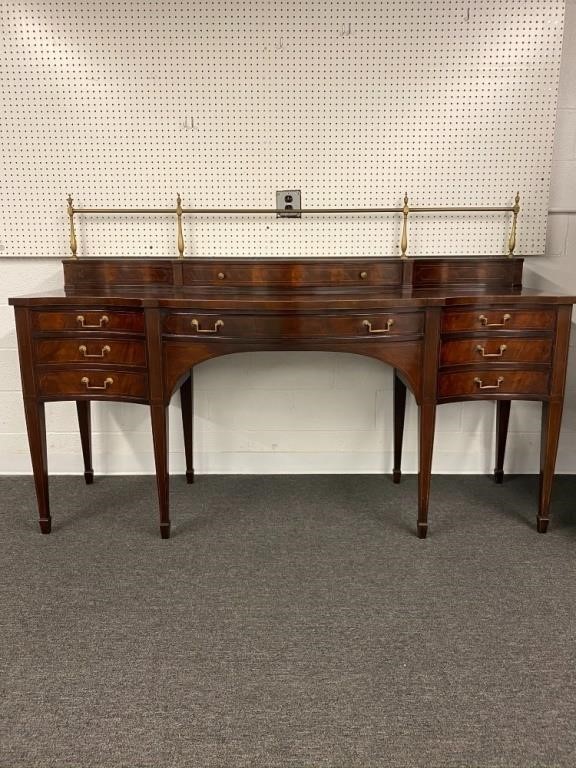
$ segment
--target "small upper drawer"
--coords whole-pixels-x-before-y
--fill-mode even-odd
[[[82,363],[88,360],[94,363],[103,363],[136,366],[145,366],[146,356],[144,341],[129,341],[106,338],[96,338],[92,336],[71,339],[37,339],[35,343],[35,361],[40,364],[59,363]]]
[[[540,309],[528,310],[513,308],[492,308],[484,309],[480,308],[472,311],[468,310],[463,311],[453,310],[444,311],[442,315],[442,332],[472,331],[485,331],[490,332],[508,330],[552,330],[555,326],[556,312],[552,309]]]
[[[183,262],[183,285],[200,285],[239,286],[290,288],[305,286],[333,286],[368,285],[399,286],[402,282],[402,265],[398,262],[369,261],[347,262],[326,260],[321,263],[315,262],[280,262],[276,263],[264,262],[196,261]]]
[[[547,371],[521,371],[510,369],[496,369],[483,369],[461,372],[441,373],[438,378],[438,398],[443,399],[465,397],[488,397],[503,395],[511,395],[533,397],[544,396],[548,395],[549,375]]]
[[[315,338],[319,337],[356,338],[382,338],[403,335],[422,334],[424,323],[424,315],[418,312],[404,313],[389,312],[357,315],[288,315],[284,316],[272,315],[250,316],[197,313],[171,313],[164,318],[163,329],[166,334],[195,336],[207,338],[221,337],[234,338]]]
[[[72,311],[32,311],[32,318],[33,329],[40,331],[70,331],[75,330],[85,332],[105,331],[120,332],[137,332],[142,333],[144,329],[144,314],[139,311],[112,311],[107,309],[99,310],[78,308]]]
[[[446,339],[442,341],[440,352],[440,366],[449,366],[474,363],[485,364],[493,363],[520,362],[550,363],[552,348],[552,340],[536,338],[519,338],[499,336],[459,339]]]

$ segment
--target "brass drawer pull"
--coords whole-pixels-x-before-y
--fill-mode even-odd
[[[368,333],[375,334],[379,334],[388,333],[394,324],[394,319],[390,318],[386,322],[386,327],[379,329],[373,329],[371,321],[365,320],[363,322],[363,326],[368,329]]]
[[[368,275],[369,274],[365,271],[361,271],[359,274],[359,277],[363,280],[367,279]]]
[[[484,385],[481,379],[477,377],[474,378],[474,383],[478,384],[478,389],[484,390],[489,389],[499,389],[504,380],[504,377],[498,376],[496,385]]]
[[[498,323],[489,323],[488,319],[485,315],[481,314],[478,319],[482,326],[487,327],[500,327],[505,326],[507,322],[511,319],[511,315],[509,313],[505,313],[502,318],[502,322]]]
[[[84,315],[79,315],[76,317],[76,321],[80,327],[85,328],[101,328],[109,323],[109,318],[107,315],[103,315],[100,319],[98,324],[86,324]]]
[[[104,358],[106,354],[109,354],[111,350],[110,346],[108,345],[103,346],[100,353],[95,354],[91,354],[87,353],[87,347],[84,345],[80,345],[78,349],[79,353],[81,354],[83,358]]]
[[[197,333],[210,334],[217,334],[220,328],[224,327],[224,322],[221,320],[217,320],[214,325],[214,329],[200,329],[200,323],[195,317],[191,322],[191,326],[195,329]]]
[[[107,377],[104,381],[103,386],[94,385],[90,385],[90,380],[87,376],[82,377],[81,382],[87,390],[105,390],[115,382],[111,377]]]
[[[218,272],[217,274],[217,278],[220,280],[224,280],[226,276],[224,272]]]
[[[480,353],[483,358],[489,358],[502,357],[503,353],[507,350],[507,345],[503,344],[499,346],[499,351],[495,353],[486,353],[484,346],[478,345],[476,346],[476,350]]]

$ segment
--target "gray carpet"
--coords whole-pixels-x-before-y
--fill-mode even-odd
[[[555,479],[552,522],[547,536],[535,533],[537,478],[513,476],[500,488],[485,477],[433,477],[430,530],[426,541],[415,538],[416,477],[407,477],[399,487],[379,476],[205,477],[188,487],[180,477],[172,478],[173,537],[165,542],[158,537],[154,478],[99,478],[88,488],[80,477],[52,479],[53,534],[39,534],[31,478],[1,478],[0,768],[238,767],[475,766],[576,766],[576,476]]]

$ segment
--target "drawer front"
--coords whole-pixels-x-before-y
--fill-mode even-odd
[[[438,399],[464,396],[477,397],[489,397],[500,395],[509,395],[546,396],[548,392],[549,375],[547,371],[522,371],[503,369],[484,369],[453,373],[440,373],[438,380]]]
[[[442,332],[470,331],[499,332],[506,330],[552,330],[555,326],[556,311],[550,309],[534,310],[523,310],[511,308],[483,309],[479,308],[473,311],[445,311],[442,315]]]
[[[518,338],[491,336],[490,337],[447,340],[442,341],[440,353],[440,366],[447,366],[476,363],[482,364],[497,363],[505,363],[509,361],[520,362],[548,363],[551,361],[552,345],[552,339]]]
[[[95,398],[105,398],[116,399],[123,398],[145,400],[148,394],[147,377],[143,374],[123,371],[111,370],[78,369],[76,370],[38,372],[37,377],[39,395],[44,396],[70,396],[85,395]]]
[[[218,337],[235,338],[315,338],[319,337],[380,338],[408,335],[421,334],[424,326],[424,313],[398,313],[390,312],[358,315],[294,316],[255,316],[221,315],[198,313],[171,313],[164,318],[163,328],[165,334],[186,335],[197,336],[206,339]]]
[[[114,311],[105,309],[101,310],[90,309],[86,310],[80,308],[72,311],[33,311],[32,316],[33,328],[38,331],[77,331],[93,333],[107,331],[144,332],[144,316],[142,312]]]
[[[397,286],[402,284],[402,267],[401,263],[367,262],[344,263],[327,261],[323,264],[311,263],[262,263],[198,262],[190,261],[183,264],[183,285],[253,286],[271,287],[325,286],[376,285]]]
[[[42,339],[35,342],[35,361],[40,364],[55,363],[84,363],[88,361],[95,363],[136,366],[144,366],[146,362],[145,343],[140,341],[122,341],[108,338],[80,337],[76,339]]]

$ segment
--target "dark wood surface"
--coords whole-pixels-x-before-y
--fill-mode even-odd
[[[65,290],[14,299],[25,411],[42,533],[50,531],[44,403],[48,400],[76,400],[87,484],[93,479],[90,436],[90,401],[96,399],[147,403],[150,407],[162,538],[170,537],[167,407],[175,390],[180,390],[188,483],[194,480],[192,445],[192,375],[195,364],[217,356],[252,350],[292,350],[341,351],[372,357],[394,367],[394,481],[399,483],[407,387],[413,393],[419,409],[419,468],[417,533],[422,539],[427,533],[435,418],[438,404],[462,400],[493,400],[497,403],[495,479],[501,483],[511,400],[535,399],[543,402],[540,494],[536,529],[546,531],[561,419],[573,297],[530,291],[521,286],[522,259],[497,257],[437,257],[426,259],[208,259],[176,260],[114,259],[64,260]]]

